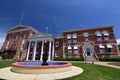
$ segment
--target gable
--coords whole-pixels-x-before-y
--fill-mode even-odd
[[[15,27],[14,27],[7,32],[8,33],[13,33],[18,32],[31,30],[32,31],[35,33],[39,33],[40,32],[35,29],[29,26],[25,26],[19,25]]]
[[[17,27],[14,27],[8,31],[14,31],[27,28],[28,27],[19,26],[15,26]]]

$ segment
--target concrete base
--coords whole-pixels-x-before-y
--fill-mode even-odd
[[[44,74],[23,74],[15,73],[10,71],[11,67],[0,69],[0,79],[11,80],[54,80],[61,79],[62,80],[62,79],[74,76],[81,74],[83,71],[84,70],[79,67],[73,66],[72,65],[72,69],[68,71],[59,73]]]

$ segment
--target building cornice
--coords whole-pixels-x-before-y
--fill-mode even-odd
[[[109,25],[111,26],[102,26],[91,28],[87,28],[83,29],[73,30],[64,31],[61,33],[72,32],[79,31],[92,30],[99,29],[112,28],[115,26],[113,25]]]
[[[18,32],[31,30],[36,33],[39,33],[39,31],[38,31],[32,27],[31,26],[27,26],[20,25],[16,26],[12,28],[8,31],[6,32],[9,33],[13,33]],[[25,29],[16,30],[12,30],[20,27],[23,27]]]

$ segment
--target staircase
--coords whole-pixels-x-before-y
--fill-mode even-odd
[[[97,55],[94,54],[93,56],[88,56],[84,54],[83,55],[84,61],[92,62],[93,61],[99,61],[99,60],[97,56]]]

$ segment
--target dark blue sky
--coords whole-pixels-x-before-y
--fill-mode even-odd
[[[120,38],[119,33],[120,35],[120,0],[0,0],[0,33],[1,39],[0,37],[0,42],[3,41],[5,34],[6,36],[6,31],[10,29],[15,26],[20,24],[20,19],[23,11],[24,13],[23,18],[22,25],[29,26],[31,26],[35,28],[40,31],[45,32],[45,28],[46,26],[49,28],[48,33],[53,33],[56,35],[61,35],[63,31],[68,30],[79,29],[81,28],[80,24],[84,24],[82,26],[82,28],[86,28],[102,26],[115,25],[114,32],[115,30],[115,35],[117,39]]]

